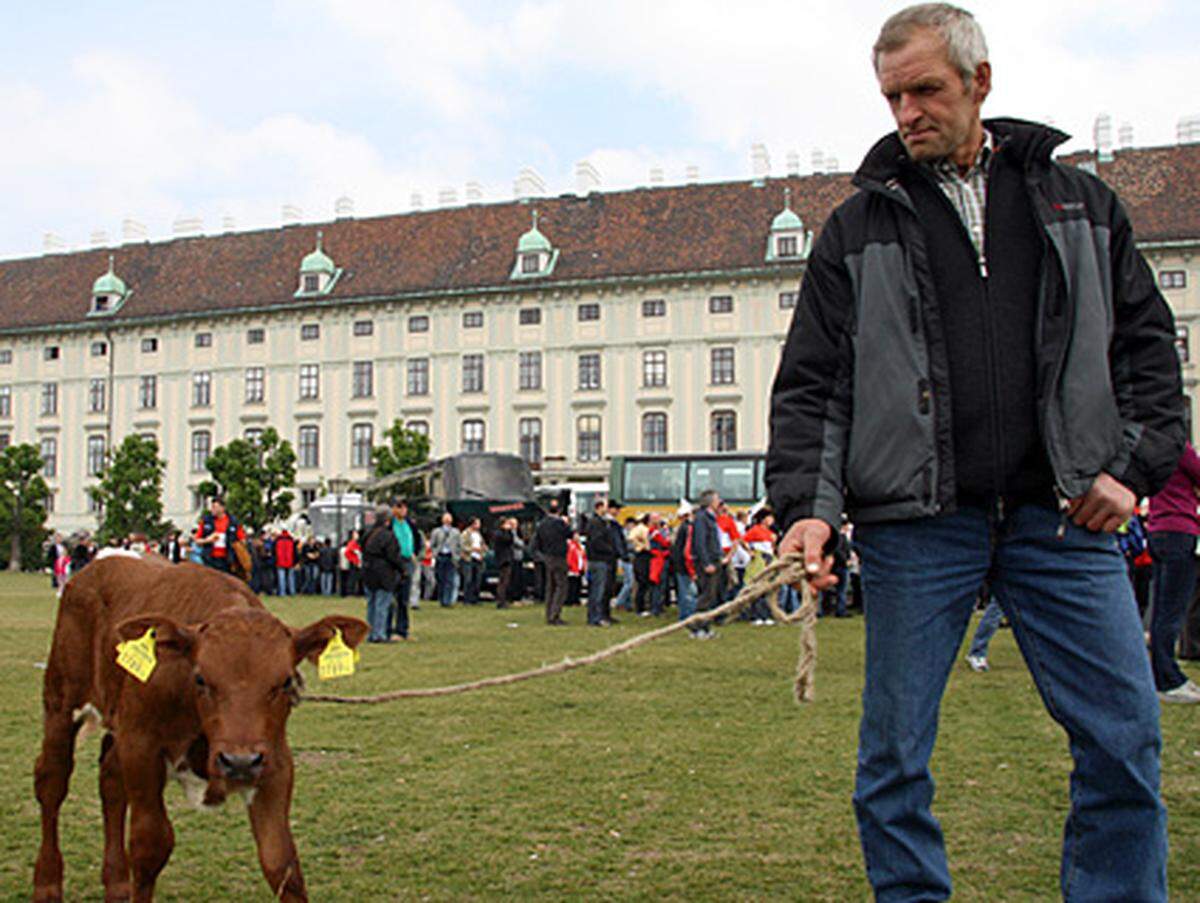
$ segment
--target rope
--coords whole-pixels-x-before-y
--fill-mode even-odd
[[[710,610],[696,613],[686,619],[639,635],[581,658],[565,658],[558,662],[519,672],[439,687],[403,689],[367,696],[345,696],[325,694],[306,694],[301,699],[313,702],[372,705],[404,699],[440,697],[470,692],[497,686],[506,686],[527,680],[559,674],[607,660],[684,629],[703,626],[719,618],[736,614],[764,595],[776,621],[801,624],[800,651],[794,686],[796,702],[808,702],[814,700],[814,680],[816,661],[816,594],[804,582],[801,607],[794,614],[786,614],[778,607],[777,594],[782,587],[803,582],[805,575],[802,555],[790,554],[776,559],[748,582],[734,599]]]

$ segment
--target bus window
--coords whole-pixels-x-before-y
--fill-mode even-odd
[[[732,502],[744,502],[756,500],[755,460],[751,459],[734,459],[730,460],[699,460],[691,462],[689,469],[689,485],[692,498],[698,498],[701,492],[707,489],[715,489],[722,499]]]
[[[626,463],[623,502],[651,501],[676,502],[685,496],[685,482],[686,466],[684,461],[638,461]]]

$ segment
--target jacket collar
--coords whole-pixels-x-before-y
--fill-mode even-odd
[[[1070,137],[1066,133],[1049,126],[1013,118],[984,119],[983,125],[993,136],[996,150],[1017,161],[1026,172],[1049,165],[1054,149]],[[853,184],[861,188],[885,186],[899,177],[913,164],[894,130],[881,138],[867,154],[853,178]]]

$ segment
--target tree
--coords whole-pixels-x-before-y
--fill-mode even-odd
[[[421,433],[405,428],[401,420],[396,419],[393,424],[383,435],[389,440],[389,444],[377,446],[371,450],[375,476],[385,476],[407,468],[422,464],[428,460],[430,445],[428,437]]]
[[[213,450],[206,464],[212,478],[201,483],[197,490],[204,495],[222,494],[229,511],[243,523],[257,530],[269,522],[286,517],[291,513],[294,496],[289,490],[294,485],[296,472],[296,455],[290,442],[281,438],[275,428],[267,427],[257,441],[235,439]]]
[[[38,448],[30,443],[8,446],[0,455],[0,536],[8,539],[8,570],[21,570],[23,563],[40,563],[39,551],[48,534],[44,525],[46,518],[46,501],[50,491],[40,474],[43,464]]]
[[[162,491],[166,462],[158,457],[157,440],[132,434],[124,439],[121,445],[111,452],[99,484],[88,489],[90,495],[101,505],[102,519],[97,538],[101,545],[137,532],[149,536],[160,536],[164,533]]]

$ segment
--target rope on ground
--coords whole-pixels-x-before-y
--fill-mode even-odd
[[[524,671],[440,687],[401,689],[365,696],[345,696],[325,694],[304,694],[302,701],[370,705],[406,699],[439,697],[460,694],[562,673],[602,662],[679,631],[704,626],[717,619],[736,614],[760,598],[765,597],[774,618],[781,623],[800,623],[800,652],[794,687],[795,698],[800,704],[814,700],[814,681],[816,661],[816,593],[807,585],[802,556],[791,554],[777,558],[747,583],[735,598],[713,609],[696,613],[686,619],[636,636],[617,644],[580,658],[570,658]],[[787,614],[778,606],[777,595],[782,586],[803,584],[801,605],[795,613]]]

